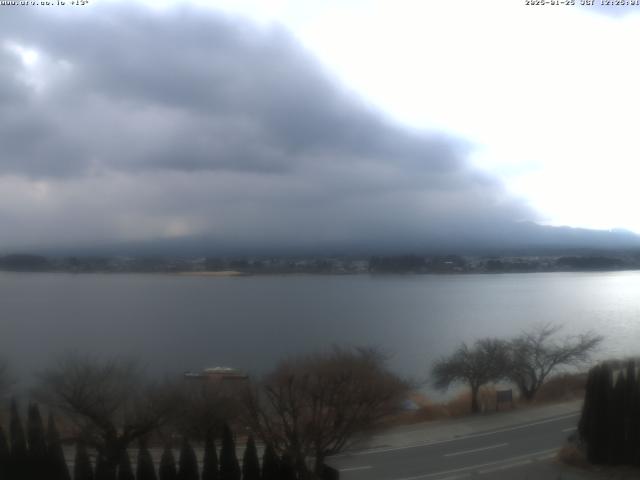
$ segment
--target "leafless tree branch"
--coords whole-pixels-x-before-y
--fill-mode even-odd
[[[283,362],[259,385],[254,385],[248,390],[245,404],[250,427],[264,440],[281,452],[287,452],[294,460],[298,472],[305,478],[310,472],[307,467],[307,458],[315,459],[315,470],[318,470],[326,457],[344,450],[355,440],[357,434],[371,427],[380,419],[398,409],[409,386],[385,367],[385,358],[376,349],[349,349],[335,348],[330,352],[300,357]]]

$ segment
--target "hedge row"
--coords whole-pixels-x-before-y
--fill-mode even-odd
[[[163,450],[158,470],[155,466],[150,451],[143,442],[139,445],[135,470],[128,452],[124,450],[116,470],[105,466],[99,451],[92,462],[87,446],[82,443],[76,443],[75,459],[72,473],[68,467],[54,417],[50,414],[46,431],[37,405],[31,404],[28,409],[26,433],[15,402],[12,402],[8,438],[0,425],[0,480],[91,480],[297,480],[290,457],[286,455],[279,457],[271,446],[267,446],[260,462],[255,443],[252,437],[248,439],[241,463],[236,456],[236,449],[232,433],[227,425],[223,428],[221,449],[218,455],[213,437],[208,437],[205,443],[203,462],[200,469],[194,449],[187,439],[183,439],[177,463],[171,448],[167,447]]]

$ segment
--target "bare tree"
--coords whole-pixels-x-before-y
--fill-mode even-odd
[[[115,471],[123,453],[133,441],[150,433],[164,423],[169,417],[176,403],[172,395],[174,390],[166,390],[161,386],[146,383],[134,362],[122,359],[100,360],[92,357],[75,354],[68,354],[60,359],[58,363],[40,375],[40,384],[35,394],[48,405],[65,413],[76,424],[79,440],[96,449],[105,463],[111,477],[115,478]]]
[[[310,478],[311,473],[306,461],[311,458],[315,463],[313,470],[319,471],[326,457],[344,450],[355,440],[357,434],[371,427],[380,419],[398,409],[408,389],[408,384],[386,369],[384,356],[374,349],[352,349],[334,348],[331,352],[300,357],[283,362],[259,385],[252,388],[247,396],[248,417],[251,429],[268,444],[274,447],[280,452],[291,456],[296,469],[301,478]]]
[[[517,386],[523,398],[528,401],[532,400],[549,375],[555,370],[563,366],[578,366],[585,363],[604,338],[592,332],[556,339],[555,336],[563,327],[551,324],[543,324],[523,333],[510,342],[510,358],[508,376]]]
[[[478,396],[480,387],[487,383],[497,381],[505,377],[509,356],[508,343],[499,339],[487,338],[476,341],[471,348],[465,343],[461,344],[451,356],[443,358],[437,361],[432,370],[435,388],[446,390],[451,384],[462,383],[468,384],[471,390],[471,412],[476,413],[480,411]]]

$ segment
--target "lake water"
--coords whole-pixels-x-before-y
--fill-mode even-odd
[[[150,372],[177,374],[183,371],[218,365],[231,365],[258,374],[274,366],[283,357],[336,344],[375,345],[392,354],[391,367],[398,372],[419,379],[426,378],[433,359],[450,352],[460,342],[487,336],[510,336],[543,321],[564,324],[566,334],[592,329],[607,336],[599,357],[640,354],[640,272],[609,273],[556,273],[485,275],[325,276],[317,275],[234,277],[202,277],[132,274],[34,274],[0,273],[0,354],[9,359],[14,371],[22,380],[51,363],[56,354],[70,349],[101,354],[135,355]]]

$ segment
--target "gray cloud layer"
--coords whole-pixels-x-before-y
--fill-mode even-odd
[[[469,146],[441,135],[414,131],[394,124],[334,82],[287,33],[279,29],[261,29],[243,21],[200,10],[183,8],[161,13],[126,5],[50,12],[35,8],[6,9],[0,19],[0,80],[0,146],[0,245],[73,245],[193,235],[207,236],[220,244],[240,244],[249,249],[281,244],[306,246],[391,244],[415,246],[446,234],[469,235],[473,229],[490,229],[502,222],[532,217],[528,209],[505,194],[500,184],[470,168],[465,160]],[[17,48],[36,49],[40,59],[32,66],[22,63]]]

